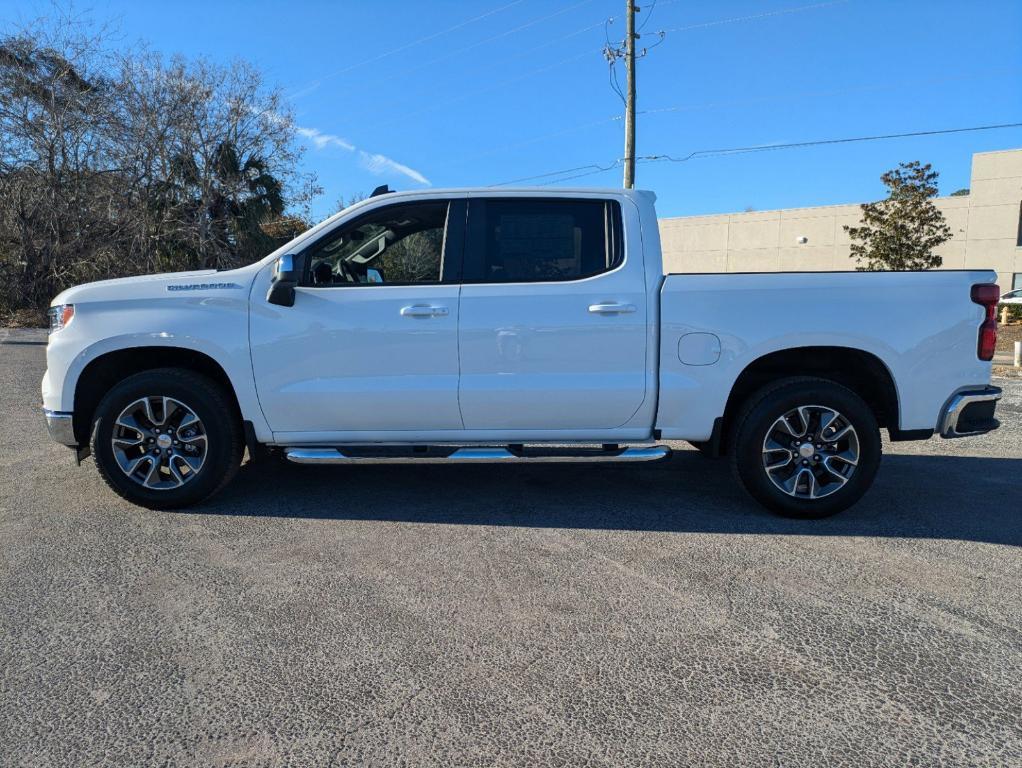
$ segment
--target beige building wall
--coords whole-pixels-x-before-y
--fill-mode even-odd
[[[810,271],[855,269],[856,263],[850,256],[850,242],[842,226],[860,224],[859,204],[842,205],[663,219],[659,220],[666,272]],[[1022,149],[973,154],[969,196],[935,198],[953,232],[952,239],[938,249],[946,269],[989,268],[996,270],[1002,290],[1009,290],[1015,281],[1022,288],[1022,248],[1020,244],[1022,208]]]

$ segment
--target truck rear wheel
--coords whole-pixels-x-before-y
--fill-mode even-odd
[[[831,381],[815,378],[792,378],[777,382],[752,396],[737,418],[732,443],[732,464],[737,478],[750,495],[770,510],[786,516],[807,519],[826,517],[846,509],[858,501],[871,486],[878,468],[882,450],[879,429],[875,416],[865,402],[851,390]]]
[[[102,478],[118,495],[135,504],[153,509],[169,509],[195,504],[217,492],[232,479],[240,464],[243,451],[243,437],[232,406],[222,389],[209,379],[192,371],[175,368],[161,368],[142,372],[129,377],[112,388],[101,401],[94,414],[91,435],[91,450]]]

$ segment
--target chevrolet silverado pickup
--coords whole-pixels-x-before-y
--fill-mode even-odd
[[[133,277],[72,287],[54,299],[42,396],[50,436],[76,450],[79,462],[90,453],[109,488],[134,504],[159,509],[196,504],[229,483],[244,457],[275,452],[299,464],[356,464],[372,462],[636,462],[667,458],[670,441],[688,441],[710,456],[729,456],[739,483],[758,501],[780,514],[807,518],[828,516],[856,502],[872,483],[881,459],[881,428],[895,441],[982,434],[998,427],[993,411],[1001,391],[990,385],[999,292],[991,271],[664,274],[653,193],[627,190],[384,190],[328,219],[262,260],[239,269]]]

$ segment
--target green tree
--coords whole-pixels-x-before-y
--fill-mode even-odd
[[[936,182],[939,174],[929,165],[913,160],[883,174],[880,179],[889,191],[887,199],[862,205],[862,225],[854,227],[845,225],[844,229],[852,240],[851,253],[856,259],[859,271],[880,271],[884,270],[907,271],[939,268],[943,259],[932,251],[951,238],[952,233],[941,212],[930,200],[938,193]]]

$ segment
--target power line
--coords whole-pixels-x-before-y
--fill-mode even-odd
[[[477,41],[448,52],[441,56],[437,56],[400,72],[394,73],[381,78],[377,78],[373,83],[383,83],[389,80],[406,77],[422,71],[433,65],[450,59],[486,44],[505,38],[537,25],[587,4],[593,2],[593,0],[579,0],[578,2],[573,3],[553,12],[530,19],[517,26],[486,38]],[[593,29],[600,25],[592,25],[576,32],[569,33],[561,38],[557,38],[537,47],[538,49],[583,33]],[[353,68],[348,66],[346,69],[328,76],[339,75]],[[404,49],[400,48],[389,52],[394,53]],[[410,45],[416,44],[430,38],[422,38],[424,39]],[[453,29],[445,31],[450,33]],[[516,0],[521,3],[524,0]],[[498,11],[492,11],[493,14]]]
[[[643,9],[646,13],[645,19],[635,32],[641,33],[645,27],[646,27],[650,20],[654,11],[658,4],[658,0],[653,0],[653,2],[648,8],[648,9],[644,7]]]
[[[702,157],[714,157],[757,152],[881,140],[972,132],[1013,128],[1022,128],[1022,122],[1011,123],[877,135],[762,145],[718,149],[698,150],[681,157],[676,157],[665,154],[636,157],[636,161],[645,163],[660,162],[670,162],[679,163]],[[618,158],[609,164],[601,165],[596,163],[553,171],[538,175],[523,177],[491,186],[500,186],[538,179],[548,179],[555,176],[562,177],[538,185],[541,186],[552,184],[605,172],[614,169],[624,162],[626,158]],[[574,174],[566,177],[562,174]]]
[[[823,98],[858,93],[865,93],[940,85],[948,82],[983,78],[996,75],[1017,75],[1021,70],[1014,68],[994,68],[988,70],[920,80],[907,80],[891,83],[868,83],[838,89],[796,92],[785,96],[769,96],[708,102],[642,110],[637,110],[637,115],[653,115],[684,111],[698,111],[761,104],[783,103],[811,98]],[[620,121],[624,118],[619,114],[568,126],[468,156],[460,157],[453,161],[459,164],[510,151],[585,129]]]
[[[597,164],[590,164],[562,170],[515,179],[490,185],[492,187],[497,187],[510,185],[525,181],[547,178],[577,171],[586,171],[575,176],[568,176],[563,178],[559,178],[545,184],[539,184],[536,186],[543,186],[581,177],[612,170],[620,165],[621,160],[616,160],[609,164],[604,166]]]
[[[712,27],[727,24],[748,21],[789,14],[847,3],[851,0],[829,0],[828,2],[824,2],[784,9],[746,16],[730,18],[667,29],[663,32],[680,32]]]
[[[441,62],[455,57],[469,50],[528,28],[542,22],[563,14],[588,3],[593,0],[582,0],[552,13],[536,18],[517,26],[425,62],[421,65],[368,81],[376,84],[415,73]],[[580,53],[533,70],[475,91],[457,96],[440,103],[435,103],[398,117],[371,124],[376,126],[389,125],[401,119],[431,111],[458,101],[495,90],[528,77],[577,60],[588,54]],[[506,58],[515,59],[520,58],[534,51],[541,49],[599,27],[604,22],[598,22],[549,40],[534,47],[513,54]]]
[[[623,161],[619,160],[607,166],[599,167],[595,170],[570,176],[564,177],[555,180],[537,184],[536,186],[548,186],[561,183],[571,180],[599,174],[615,169],[621,165]]]
[[[486,12],[460,22],[448,28],[422,37],[393,49],[357,62],[318,78],[318,81],[329,79],[357,68],[377,61],[455,31],[476,22],[501,12],[524,2],[524,0],[512,0],[512,1]]]
[[[510,35],[586,4],[592,0],[582,0],[554,12],[534,19],[426,62],[419,66],[372,81],[381,82],[416,72],[497,39]],[[461,100],[493,91],[531,76],[545,72],[556,67],[576,61],[587,54],[582,53],[555,62],[467,94],[462,94],[447,100],[440,104],[436,103],[385,121],[374,123],[376,127],[392,124],[398,120],[432,111],[447,105]],[[676,31],[748,20],[840,3],[848,2],[851,0],[833,0],[830,2],[817,4],[752,16],[724,19],[669,31]],[[514,54],[511,58],[518,58],[532,52],[599,27],[607,24],[613,22],[613,18],[586,26],[521,52]],[[441,32],[381,55],[387,56],[423,41],[440,35],[484,17],[498,12],[510,6],[505,5]],[[657,0],[656,6],[661,7],[681,0]],[[605,52],[606,47],[593,51]],[[667,108],[662,111],[673,111],[673,108]],[[611,75],[612,79],[617,74],[612,71]],[[663,37],[662,33],[658,33],[662,41]],[[622,119],[618,117],[607,121]]]
[[[554,18],[591,2],[593,0],[580,0],[580,1],[549,14],[536,18],[515,27],[479,41],[451,54],[455,55],[505,37],[541,23],[550,19]],[[591,29],[591,25],[584,30]]]
[[[695,104],[685,104],[641,110],[637,114],[650,115],[677,112],[684,112],[738,106],[796,101],[806,98],[827,97],[859,93],[895,90],[907,87],[921,87],[963,80],[976,79],[993,75],[1009,74],[1016,75],[1020,70],[1016,68],[1006,68],[1002,67],[973,72],[919,80],[905,80],[898,82],[868,83],[837,89],[798,92],[779,97],[775,96],[765,96],[743,99],[735,99]],[[619,116],[611,119],[622,119]]]
[[[1022,127],[1022,122],[1002,124],[890,134],[775,144],[723,149],[700,150],[681,157],[674,157],[666,154],[646,156],[641,159],[653,162],[659,161],[683,162],[700,157],[719,156],[806,147],[892,139],[961,133]]]
[[[586,26],[553,39],[516,53],[511,58],[520,58],[528,55],[536,51],[562,41],[598,28],[605,23],[601,21]]]

